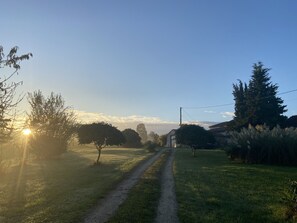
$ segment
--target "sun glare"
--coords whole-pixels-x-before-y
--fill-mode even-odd
[[[32,133],[30,129],[25,129],[21,132],[25,135],[30,135]]]

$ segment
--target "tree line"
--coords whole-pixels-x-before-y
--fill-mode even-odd
[[[97,163],[99,163],[102,148],[109,146],[121,145],[124,147],[138,148],[144,146],[149,140],[148,144],[156,146],[162,144],[160,136],[152,131],[148,134],[143,123],[138,124],[136,130],[131,129],[119,130],[110,124],[102,122],[87,124],[78,123],[75,114],[71,108],[66,105],[64,100],[60,94],[56,94],[52,92],[48,97],[44,96],[40,89],[28,94],[27,99],[30,106],[30,111],[27,115],[25,126],[30,129],[34,133],[28,139],[28,143],[30,147],[30,151],[36,156],[40,158],[50,158],[61,154],[67,151],[67,147],[70,140],[76,135],[80,144],[94,144],[98,152]],[[12,139],[12,134],[14,129],[13,122],[15,118],[14,112],[18,104],[24,97],[24,95],[20,97],[16,98],[15,97],[17,87],[23,82],[14,82],[10,80],[21,69],[20,62],[24,60],[29,60],[33,55],[29,53],[18,56],[18,47],[13,47],[6,56],[2,46],[0,46],[0,68],[4,71],[12,70],[7,77],[3,76],[0,80],[0,143],[7,142]]]
[[[39,157],[49,157],[59,155],[66,151],[70,139],[76,134],[80,144],[86,144],[93,143],[98,152],[97,164],[101,154],[101,150],[107,146],[116,145],[122,145],[126,147],[140,147],[144,145],[151,149],[158,145],[166,145],[166,135],[160,136],[152,131],[148,134],[143,122],[136,127],[136,131],[132,129],[126,129],[122,132],[110,124],[101,122],[89,124],[78,124],[75,115],[71,108],[66,106],[64,101],[61,95],[52,93],[47,98],[39,90],[28,94],[28,100],[31,110],[26,119],[26,124],[35,134],[29,138],[29,142],[32,152]],[[277,96],[278,90],[278,85],[272,83],[269,74],[269,68],[265,68],[261,62],[254,63],[251,78],[247,84],[239,80],[237,84],[233,84],[233,93],[235,104],[235,116],[228,126],[230,131],[242,132],[242,134],[247,134],[247,127],[267,126],[269,130],[277,126],[281,128],[287,127],[289,122],[284,114],[287,110],[282,99]],[[6,56],[3,49],[0,45],[0,68],[6,71],[12,69],[11,73],[0,80],[0,142],[5,142],[11,139],[13,129],[14,110],[23,97],[15,98],[17,88],[23,82],[14,82],[10,80],[19,70],[21,61],[30,59],[33,55],[29,53],[21,55],[17,55],[18,47],[13,47]],[[194,149],[201,148],[207,148],[215,143],[213,135],[208,131],[199,126],[193,125],[183,125],[176,132],[176,139],[179,144],[187,145]],[[239,144],[238,148],[233,146],[231,156],[235,158],[238,151],[250,151],[248,146],[246,150],[239,150],[243,146]],[[235,141],[239,134],[231,134],[232,140]]]
[[[103,149],[109,146],[119,146],[131,148],[140,148],[150,139],[156,145],[154,146],[160,145],[159,140],[159,136],[153,132],[147,133],[144,123],[142,123],[137,126],[137,131],[129,128],[122,131],[118,130],[117,127],[105,122],[97,122],[86,124],[78,123],[74,113],[69,107],[65,106],[65,103],[61,95],[52,93],[47,97],[44,96],[40,90],[28,94],[28,99],[31,109],[26,122],[27,126],[31,129],[34,134],[29,139],[30,150],[39,158],[49,158],[54,157],[66,152],[69,141],[73,136],[77,137],[79,144],[93,144],[95,147],[98,153],[96,164],[99,164],[100,157]]]

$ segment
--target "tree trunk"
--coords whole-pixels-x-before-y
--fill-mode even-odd
[[[192,154],[194,158],[196,155],[195,153],[196,149],[192,148]]]
[[[101,156],[101,150],[102,148],[101,147],[97,147],[98,155],[97,159],[96,164],[99,164],[100,154]]]

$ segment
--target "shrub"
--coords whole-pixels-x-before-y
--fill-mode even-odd
[[[152,152],[151,153],[156,151],[156,149],[158,146],[159,145],[150,141],[146,141],[148,142],[144,143],[144,147],[147,151],[148,149],[148,152]]]
[[[126,141],[123,145],[123,147],[130,148],[138,148],[142,147],[141,140],[141,138],[137,132],[132,129],[126,129],[122,131],[123,136],[125,137],[125,141]]]
[[[33,133],[29,139],[29,143],[31,151],[39,157],[42,158],[48,158],[59,155],[63,153],[67,150],[67,146],[69,141],[74,133],[75,125],[75,116],[73,112],[70,108],[65,106],[65,103],[61,95],[52,93],[48,97],[44,97],[41,91],[36,91],[30,94],[29,92],[28,101],[31,107],[31,111],[28,115],[27,123]]]
[[[229,140],[227,148],[227,152],[231,159],[239,159],[247,163],[251,163],[285,165],[297,165],[297,130],[294,128],[281,129],[280,127],[276,127],[271,130],[265,126],[259,126],[255,127],[244,128],[239,132],[231,132],[230,134],[231,136]]]
[[[290,181],[290,183],[288,187],[285,191],[285,194],[283,199],[285,202],[285,203],[287,206],[286,216],[287,220],[292,219],[297,217],[297,181]]]
[[[32,153],[34,153],[37,157],[42,158],[50,158],[58,156],[65,152],[66,152],[68,142],[64,138],[60,138],[51,136],[43,135],[38,135],[38,137],[33,137],[30,141],[30,145],[32,149]]]
[[[189,146],[191,147],[193,156],[195,156],[196,149],[202,149],[211,148],[211,145],[215,143],[215,139],[212,133],[211,132],[206,130],[202,127],[198,125],[194,125],[192,124],[190,125],[182,125],[176,132],[176,139],[178,144]]]

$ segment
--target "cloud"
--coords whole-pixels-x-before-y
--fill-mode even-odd
[[[74,112],[76,113],[77,117],[78,120],[84,123],[96,122],[100,122],[100,121],[104,122],[113,123],[135,123],[154,124],[175,124],[175,122],[164,121],[158,117],[142,116],[137,115],[123,116],[116,116],[108,115],[101,113],[96,113],[83,111],[75,110]]]
[[[137,115],[123,116],[116,116],[108,115],[101,113],[88,112],[84,111],[75,110],[77,117],[78,121],[83,123],[102,122],[106,122],[111,124],[117,127],[121,130],[128,128],[136,129],[137,124],[144,123],[148,132],[153,131],[159,134],[166,134],[173,129],[179,128],[179,123],[167,121],[163,120],[158,117],[144,116]],[[183,123],[186,124],[197,124],[207,129],[210,125],[217,124],[214,122],[194,122],[189,123]]]
[[[146,127],[148,132],[153,131],[159,134],[167,134],[170,130],[178,128],[178,123],[176,122],[172,122],[163,120],[158,117],[144,116],[137,115],[123,116],[117,116],[107,115],[103,113],[98,113],[90,112],[75,110],[75,113],[79,122],[83,123],[102,122],[106,122],[111,124],[117,127],[121,130],[128,128],[136,129],[137,124],[142,123],[144,123]]]
[[[207,110],[203,112],[205,112],[206,113],[213,114],[217,113],[215,111]]]
[[[221,114],[223,118],[233,118],[235,116],[234,112],[230,112],[226,111],[228,112],[223,112],[219,113]]]
[[[77,110],[74,110],[78,122],[83,123],[102,122],[106,122],[111,124],[121,130],[128,129],[126,128],[131,128],[135,130],[137,125],[140,123],[144,123],[148,132],[153,131],[161,135],[169,132],[173,129],[179,129],[179,123],[170,121],[163,120],[159,117],[147,116],[136,115],[124,116],[115,116],[109,115],[102,113],[89,112]],[[19,128],[18,129],[22,130],[26,126],[24,125],[26,116],[24,114],[19,116],[15,122],[15,126]],[[184,122],[184,124],[196,124],[208,129],[210,125],[217,124],[217,122],[206,122],[202,121],[202,122],[196,121],[198,122]]]

